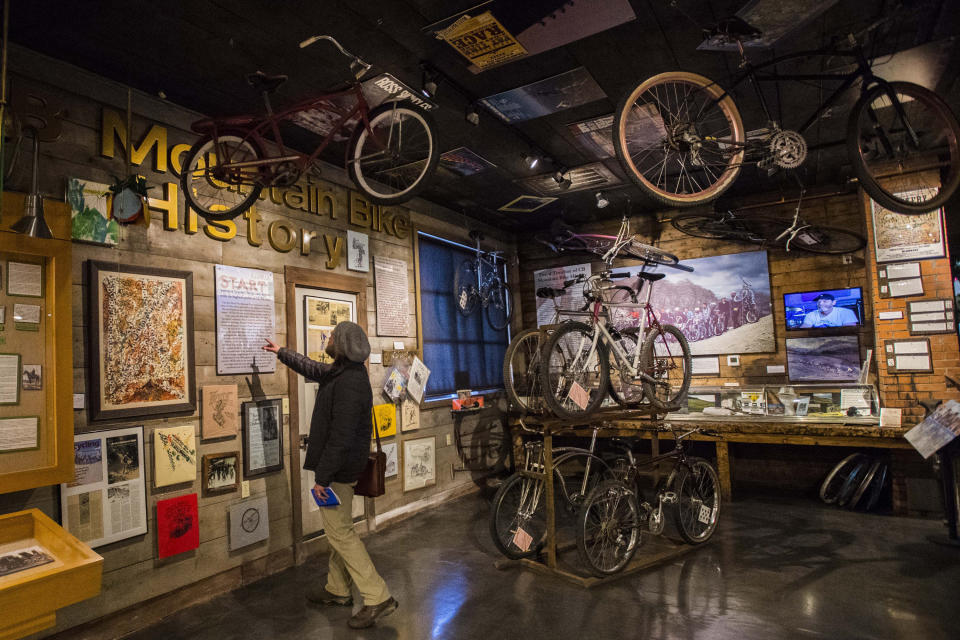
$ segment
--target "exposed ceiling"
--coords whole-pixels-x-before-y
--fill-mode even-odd
[[[541,52],[479,72],[447,43],[434,37],[434,30],[450,23],[449,17],[478,5],[479,0],[286,0],[193,0],[189,2],[134,0],[92,3],[35,0],[11,3],[10,41],[156,95],[162,92],[171,102],[214,116],[259,109],[260,102],[243,78],[255,69],[291,77],[275,97],[279,105],[343,81],[348,75],[341,57],[322,43],[301,51],[296,44],[309,36],[326,33],[337,37],[345,47],[374,65],[372,74],[387,72],[414,88],[421,88],[422,61],[441,72],[435,112],[443,152],[465,146],[495,166],[466,177],[443,170],[423,197],[512,231],[530,231],[561,215],[573,222],[620,215],[628,198],[635,209],[652,208],[635,187],[628,185],[615,158],[597,158],[576,143],[568,125],[612,113],[621,95],[647,76],[674,69],[693,71],[721,81],[737,69],[734,54],[699,50],[704,27],[744,9],[745,0],[492,0],[469,12],[474,15],[490,9],[506,29]],[[747,8],[757,14],[773,8],[781,22],[800,25],[769,48],[755,52],[756,57],[812,48],[860,30],[890,12],[895,3],[907,6],[878,41],[879,56],[960,35],[960,0],[929,0],[901,3],[878,0],[752,0]],[[588,72],[605,97],[526,121],[509,124],[482,110],[479,127],[468,124],[463,116],[471,101],[581,68]],[[844,188],[851,173],[842,147],[826,145],[812,153],[802,173],[807,185]],[[532,213],[501,212],[497,209],[520,195],[539,195],[554,182],[541,174],[577,167],[571,189],[550,194],[558,199]],[[936,80],[936,89],[960,112],[959,47],[953,39],[935,46],[943,72]],[[822,90],[817,84],[792,85],[770,95],[775,112],[810,112]],[[797,182],[782,175],[769,178],[747,169],[729,195],[732,199],[761,191],[794,190]],[[841,141],[846,121],[842,111],[827,117],[811,131],[810,145]],[[749,129],[762,126],[752,95],[734,94]],[[531,172],[522,161],[533,147],[553,160]],[[595,195],[606,180],[620,183],[603,191],[613,205],[598,210]],[[549,49],[549,40],[571,40],[565,44]],[[782,7],[797,13],[784,17]]]

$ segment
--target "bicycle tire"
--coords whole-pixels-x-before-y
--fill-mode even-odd
[[[595,353],[587,359],[591,347],[594,329],[584,323],[571,322],[561,325],[548,339],[542,351],[541,386],[547,407],[558,417],[569,419],[581,418],[590,414],[598,408],[606,396],[609,382],[609,362],[606,346],[598,341]],[[581,390],[586,393],[586,400],[581,407],[571,396],[578,394],[574,385],[578,385]]]
[[[863,496],[873,481],[878,471],[883,464],[881,460],[874,460],[865,473],[862,479],[853,493],[849,502],[847,503],[846,508],[851,510],[855,510],[859,504]]]
[[[539,480],[515,473],[504,481],[497,491],[493,500],[489,520],[489,530],[493,541],[498,550],[507,558],[514,559],[533,557],[538,554],[544,543],[546,535],[546,511],[544,507],[545,492]],[[520,528],[533,539],[527,550],[516,545],[516,534]]]
[[[874,478],[867,496],[866,502],[863,508],[864,511],[873,511],[879,501],[885,487],[889,469],[888,465],[884,464]]]
[[[519,408],[522,413],[540,414],[546,409],[541,391],[540,364],[540,329],[526,329],[517,334],[506,349],[503,366],[503,377],[509,405]]]
[[[629,562],[642,542],[640,508],[634,492],[621,482],[614,480],[605,480],[592,490],[579,512],[576,530],[576,544],[579,558],[592,574],[602,577],[620,572]]]
[[[478,287],[476,265],[475,260],[467,259],[460,263],[455,273],[454,284],[454,302],[457,309],[463,316],[468,316],[475,312],[480,305],[480,298]]]
[[[654,407],[660,411],[667,412],[679,408],[679,404],[689,388],[691,377],[691,355],[687,339],[680,330],[671,325],[661,325],[650,330],[647,335],[641,352],[640,367],[641,371],[655,378],[658,382],[643,381],[644,393]],[[671,335],[679,347],[680,353],[675,355],[677,347],[672,345],[667,335]],[[664,386],[663,379],[665,375],[669,378]],[[676,376],[679,371],[680,375],[679,381]]]
[[[255,138],[247,136],[246,132],[226,130],[215,138],[211,135],[204,135],[191,147],[183,161],[180,177],[180,181],[186,204],[206,220],[217,221],[231,220],[249,209],[259,197],[263,185],[259,184],[260,169],[256,166],[239,170],[228,183],[212,174],[224,157],[237,161],[250,161],[263,159],[265,155]],[[245,156],[233,159],[236,150],[245,147]],[[218,163],[207,167],[210,157],[215,157]],[[249,190],[245,193],[241,190],[245,187]]]
[[[891,211],[909,214],[927,213],[943,206],[960,186],[960,126],[950,108],[937,94],[921,86],[907,82],[893,82],[874,85],[863,93],[851,112],[848,122],[847,145],[849,156],[862,186],[874,201]],[[918,134],[921,148],[913,149],[906,136],[906,128],[895,113],[885,86],[907,99],[898,99],[909,124]],[[921,200],[903,197],[905,193],[916,192],[921,180],[932,188],[923,192]],[[928,181],[918,176],[917,171],[926,171],[937,173],[936,179]],[[880,130],[890,146],[883,145],[877,135]]]
[[[385,205],[399,204],[417,195],[426,185],[436,169],[440,154],[436,127],[431,116],[411,103],[389,102],[374,109],[368,114],[369,130],[362,122],[358,124],[352,136],[348,158],[348,174],[359,189],[374,203]],[[385,145],[378,142],[371,133],[375,135],[384,124],[388,127],[386,136],[389,153],[384,157],[383,149]],[[392,125],[398,121],[401,126],[396,128]]]
[[[793,239],[790,244],[791,249],[798,249],[815,254],[840,255],[851,253],[861,250],[866,246],[866,238],[858,233],[835,227],[809,225],[800,231]]]
[[[719,216],[694,213],[674,215],[671,220],[671,225],[682,233],[695,237],[718,240],[739,240],[738,233],[730,229],[725,220]]]
[[[691,206],[713,200],[730,187],[738,176],[743,159],[745,135],[741,118],[732,98],[709,78],[686,72],[665,72],[646,79],[623,96],[617,107],[613,128],[615,154],[628,177],[656,202],[672,206]],[[674,113],[669,102],[668,92],[675,96],[683,96]],[[666,173],[667,165],[681,167],[679,177]],[[685,170],[689,192],[681,192],[679,185],[683,180]],[[683,116],[694,112],[698,114],[694,122],[686,122]],[[696,164],[690,153],[692,139],[696,146]],[[738,147],[738,151],[727,153],[723,145]],[[652,153],[655,161],[652,165],[645,162]],[[669,115],[666,119],[661,112],[664,106]],[[697,100],[702,100],[701,108],[697,108]],[[675,180],[678,188],[669,188]],[[705,188],[697,188],[704,184],[710,185]]]
[[[612,349],[608,349],[610,359],[609,394],[618,405],[627,408],[635,406],[642,402],[644,395],[643,384],[633,382],[621,368]],[[639,340],[638,328],[632,327],[619,331],[615,338],[618,343],[630,359],[632,364],[633,355]]]
[[[721,490],[718,475],[713,465],[704,459],[688,457],[686,463],[678,466],[671,485],[678,500],[672,512],[675,528],[682,539],[689,544],[695,545],[705,543],[714,533],[718,524],[721,507]]]
[[[872,462],[871,457],[865,456],[863,459],[855,463],[850,473],[847,477],[840,490],[836,504],[841,507],[845,507],[849,502],[858,486],[860,481]]]
[[[674,266],[678,265],[680,261],[677,256],[653,246],[644,244],[634,239],[621,250],[622,254],[638,259],[651,264],[660,264],[668,266]]]
[[[512,317],[512,306],[509,285],[501,280],[500,278],[496,278],[489,288],[487,294],[486,314],[488,322],[493,329],[497,331],[501,331],[507,327]]]
[[[845,482],[850,470],[852,470],[852,463],[864,457],[864,454],[858,453],[852,453],[844,458],[838,463],[833,468],[825,478],[820,487],[819,495],[822,501],[826,504],[835,504],[839,498],[840,490]]]

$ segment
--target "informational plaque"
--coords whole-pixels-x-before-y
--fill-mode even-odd
[[[19,398],[21,371],[21,360],[19,354],[0,354],[0,405],[14,405],[19,403]]]
[[[275,332],[274,276],[272,272],[216,264],[217,374],[222,375],[249,373],[273,373],[276,369],[276,355],[262,350],[266,338],[274,339]]]
[[[8,263],[8,287],[7,291],[9,295],[32,297],[42,297],[43,293],[43,289],[42,266],[38,264],[13,262]]]
[[[409,301],[408,292],[407,263],[402,260],[378,256],[374,256],[374,262],[376,297],[377,332],[381,336],[408,336]]]
[[[928,338],[909,340],[885,340],[885,356],[888,372],[893,374],[911,372],[933,372],[930,348],[930,343]]]
[[[537,326],[556,323],[563,319],[574,317],[562,314],[557,317],[557,309],[564,310],[580,310],[584,305],[583,286],[578,284],[567,288],[562,296],[556,299],[537,296],[536,302]],[[585,263],[538,270],[534,272],[534,290],[539,291],[543,288],[562,289],[564,282],[577,279],[580,275],[587,279],[591,274],[591,263]]]
[[[37,416],[29,417],[8,418],[0,419],[0,452],[6,452],[36,449],[39,445],[39,424]]]
[[[908,302],[908,327],[911,335],[925,335],[943,333],[954,333],[956,327],[952,300],[948,298]]]

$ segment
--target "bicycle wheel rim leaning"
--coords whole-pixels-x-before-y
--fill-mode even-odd
[[[348,158],[348,174],[360,190],[373,202],[379,204],[397,204],[408,200],[421,191],[435,171],[440,155],[435,124],[429,115],[413,105],[391,102],[373,109],[368,116],[369,129],[361,122],[355,130]]]
[[[739,173],[744,153],[742,144],[745,138],[741,118],[733,101],[716,83],[700,75],[683,72],[667,72],[648,78],[624,96],[617,107],[613,131],[615,153],[626,174],[649,196],[657,202],[674,206],[689,206],[713,200],[731,186]],[[679,174],[672,174],[667,171],[667,166],[680,168]],[[694,121],[689,121],[690,113],[697,114]]]
[[[863,456],[863,458],[855,462],[850,472],[839,491],[838,498],[836,504],[841,507],[845,507],[850,501],[860,481],[871,465],[871,459],[867,456]]]
[[[930,212],[944,205],[960,185],[960,126],[947,104],[935,93],[915,84],[903,82],[877,84],[866,91],[850,113],[847,138],[848,152],[862,186],[874,201],[891,211],[914,214]],[[918,134],[918,144],[914,146],[903,119],[899,118],[887,90],[888,85],[896,95],[911,129]]]
[[[544,403],[541,391],[540,366],[540,329],[526,329],[517,334],[508,346],[504,356],[503,377],[509,403],[525,413],[543,413]]]
[[[873,481],[874,478],[883,464],[882,460],[874,460],[859,483],[846,507],[851,510],[856,510],[864,494]]]
[[[558,417],[572,419],[585,417],[597,409],[605,397],[609,381],[609,363],[606,347],[598,340],[596,348],[591,355],[594,328],[582,323],[570,322],[559,327],[545,344],[541,356],[541,386],[547,406]]]
[[[810,225],[800,230],[790,243],[790,249],[798,249],[812,253],[818,254],[839,255],[851,253],[861,250],[866,246],[866,239],[860,234],[840,228]]]
[[[181,169],[181,185],[186,202],[192,208],[204,219],[218,221],[233,219],[251,207],[259,196],[262,187],[259,183],[260,169],[255,166],[231,170],[229,174],[216,175],[223,163],[257,161],[265,156],[253,138],[245,138],[243,133],[226,133],[215,138],[208,135],[197,141],[188,152]]]
[[[490,287],[488,292],[486,312],[488,321],[491,327],[498,331],[505,329],[509,323],[512,315],[511,303],[509,286],[501,280],[498,277]]]
[[[678,408],[680,400],[684,397],[690,384],[691,374],[691,356],[687,339],[681,331],[672,325],[663,325],[650,330],[644,343],[641,353],[640,368],[642,373],[654,378],[657,382],[643,381],[644,393],[654,407],[661,411],[669,411]]]
[[[542,547],[546,534],[545,494],[541,481],[514,473],[499,487],[492,504],[489,525],[492,540],[499,551],[511,560],[536,556]],[[526,549],[516,545],[518,541],[526,538],[523,534],[517,535],[521,529],[532,540]]]
[[[593,489],[579,512],[576,533],[578,555],[585,566],[593,573],[599,576],[611,575],[620,571],[629,563],[641,542],[640,509],[634,493],[624,484],[615,480],[605,480]]]
[[[477,310],[480,303],[478,288],[476,265],[473,260],[464,260],[458,267],[455,274],[454,287],[454,301],[457,309],[463,316],[468,316]]]
[[[865,456],[859,453],[854,453],[847,456],[834,466],[821,484],[819,494],[822,501],[827,504],[835,504],[839,498],[840,492],[854,466],[854,464]]]
[[[686,466],[682,465],[678,468],[672,485],[677,497],[677,502],[673,511],[674,521],[677,531],[683,540],[690,544],[700,544],[707,541],[716,530],[721,506],[721,497],[719,480],[716,471],[710,463],[705,460],[696,458],[688,458]]]
[[[622,368],[612,349],[609,349],[609,394],[616,403],[624,407],[630,407],[639,404],[644,398],[643,386],[638,381],[634,383],[629,373]],[[631,364],[639,340],[637,328],[629,328],[619,331],[615,337],[617,343],[626,354]]]

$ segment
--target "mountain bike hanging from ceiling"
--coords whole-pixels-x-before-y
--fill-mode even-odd
[[[482,306],[486,310],[487,320],[492,328],[499,331],[506,328],[512,315],[512,302],[510,298],[510,292],[503,273],[504,260],[502,251],[483,252],[480,248],[480,240],[484,237],[480,231],[471,231],[469,235],[475,242],[475,256],[462,261],[456,269],[454,281],[454,297],[457,310],[464,316],[469,316]]]
[[[274,112],[269,96],[287,79],[286,75],[268,76],[259,71],[247,77],[248,83],[262,93],[266,109],[265,114],[200,119],[191,125],[192,130],[202,135],[185,156],[180,181],[188,204],[208,221],[232,219],[244,212],[255,202],[263,188],[292,186],[305,172],[319,172],[319,156],[339,135],[349,140],[345,155],[347,172],[358,188],[374,203],[388,205],[403,203],[422,190],[434,172],[440,156],[435,125],[429,115],[411,103],[393,101],[371,109],[364,95],[360,81],[372,66],[346,50],[331,36],[319,35],[300,42],[301,49],[321,40],[328,41],[350,60],[350,69],[354,76],[346,88],[322,92],[281,111]],[[320,130],[325,131],[315,149],[308,154],[287,146],[281,133],[282,125],[306,121],[322,124]]]
[[[726,37],[738,46],[742,70],[725,89],[709,78],[693,73],[675,71],[658,74],[639,83],[624,95],[616,110],[613,131],[616,156],[630,179],[655,201],[670,206],[691,206],[711,201],[731,187],[745,164],[755,164],[763,170],[796,169],[806,161],[809,149],[805,134],[825,116],[854,84],[860,83],[859,99],[849,112],[845,142],[848,156],[863,189],[880,205],[894,212],[920,214],[940,208],[960,186],[960,126],[946,103],[932,91],[910,82],[889,82],[875,75],[861,45],[850,35],[847,49],[831,47],[783,55],[755,65],[747,59],[743,43],[759,33],[737,17],[720,22],[710,35]],[[773,115],[759,83],[834,81],[840,84],[807,118],[791,130]],[[746,83],[753,87],[766,122],[747,130],[730,93]],[[838,56],[856,68],[848,72],[786,73],[782,70],[799,61],[831,59]]]

